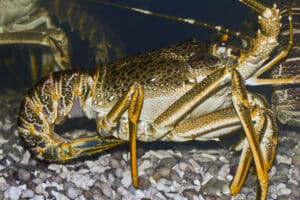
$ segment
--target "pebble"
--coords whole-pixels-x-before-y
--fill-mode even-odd
[[[31,199],[34,200],[44,200],[46,198],[44,196],[40,195],[36,195]]]
[[[69,198],[74,199],[76,198],[82,194],[82,189],[73,187],[69,187],[66,191],[66,194]]]
[[[14,200],[18,200],[20,198],[22,191],[22,189],[18,187],[12,186],[8,188],[6,192],[5,190],[4,196],[8,199]]]
[[[78,174],[76,173],[78,172],[72,171],[67,178],[67,181],[71,181],[71,182],[75,183],[76,186],[82,188],[86,190],[88,190],[90,186],[92,186],[94,184],[95,180],[90,177],[91,176]]]
[[[172,157],[167,157],[169,158],[162,158],[164,159],[160,160],[159,165],[165,166],[171,168],[177,164],[178,160],[176,158]],[[149,165],[147,168],[150,167]]]
[[[125,171],[123,174],[123,178],[121,179],[121,183],[127,188],[132,184],[131,175],[130,171]]]
[[[99,184],[99,187],[104,195],[107,197],[112,197],[113,192],[112,189],[108,183],[102,182]]]
[[[30,199],[34,197],[34,191],[33,191],[30,189],[25,189],[27,190],[23,190],[21,196],[21,198],[30,198]]]
[[[295,155],[293,158],[293,159],[292,163],[297,166],[300,166],[300,155]]]
[[[138,179],[139,185],[139,189],[144,190],[145,190],[149,188],[151,184],[148,178],[144,177],[145,176],[140,176]]]
[[[156,168],[155,169],[153,173],[153,176],[154,180],[158,181],[159,179],[163,178],[170,179],[171,175],[171,169],[169,167],[163,166],[159,166]]]
[[[187,171],[186,171],[183,176],[183,179],[192,183],[196,180],[199,180],[197,181],[202,182],[202,179],[201,174],[193,172]]]
[[[29,163],[31,155],[29,151],[27,150],[26,149],[25,153],[24,153],[20,163],[24,165],[30,164]]]
[[[22,181],[26,182],[29,181],[29,180],[31,177],[30,173],[26,170],[21,168],[21,169],[18,170],[17,175],[19,180]]]
[[[138,158],[139,182],[139,189],[133,188],[131,180],[129,154],[127,150],[118,150],[103,154],[98,157],[68,164],[51,164],[35,159],[25,147],[19,138],[15,135],[17,131],[14,117],[6,116],[7,120],[0,118],[0,172],[0,199],[5,199],[9,196],[13,199],[31,199],[35,200],[56,199],[74,199],[78,200],[95,199],[127,199],[131,200],[140,199],[147,200],[180,199],[207,200],[254,199],[256,195],[256,189],[257,179],[256,175],[251,175],[256,168],[250,167],[250,173],[243,186],[240,194],[232,198],[229,194],[229,184],[234,172],[228,173],[238,162],[240,158],[240,153],[231,154],[226,148],[201,149],[201,146],[187,148],[186,143],[181,143],[178,147],[170,148],[170,150],[150,150],[143,146],[139,146],[139,152],[146,152]],[[299,146],[300,136],[299,132],[291,132],[287,130],[283,133],[279,133],[279,145],[274,164],[270,172],[270,184],[268,196],[268,200],[289,200],[300,199],[299,187],[300,183],[300,144]],[[16,114],[19,104],[19,100],[15,106]],[[0,112],[6,107],[0,105]]]
[[[276,157],[276,161],[279,163],[282,163],[290,165],[292,162],[292,158],[289,157],[285,155],[278,155],[277,153]]]
[[[59,192],[53,191],[51,193],[56,199],[63,200],[69,200],[69,198],[63,194]]]
[[[4,191],[7,190],[7,189],[9,186],[7,183],[5,178],[1,176],[0,179],[0,191]]]
[[[189,200],[195,200],[193,199],[197,197],[198,195],[199,197],[199,191],[195,190],[197,189],[191,188],[187,188],[189,189],[186,189],[182,192],[183,196],[187,198]]]
[[[280,188],[280,190],[279,188],[277,192],[279,196],[282,195],[287,195],[291,194],[291,189],[287,188]]]
[[[145,197],[145,195],[143,191],[139,189],[134,191],[136,192],[134,193],[136,198],[139,199],[141,199]]]

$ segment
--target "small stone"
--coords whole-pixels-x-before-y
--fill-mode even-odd
[[[197,186],[201,186],[199,185],[201,184],[199,180],[197,180],[197,179],[193,181],[193,184]]]
[[[72,182],[68,181],[63,184],[63,188],[65,191],[72,187],[76,187],[76,185]]]
[[[256,200],[256,193],[254,192],[250,192],[246,195],[246,199],[249,200]]]
[[[293,158],[293,159],[292,163],[296,166],[300,166],[300,155],[295,155]]]
[[[219,159],[221,162],[225,163],[229,163],[228,158],[227,160],[224,156],[220,156]]]
[[[202,182],[202,178],[200,174],[193,172],[188,172],[188,171],[184,173],[183,178],[184,179],[192,183],[196,180],[199,180],[197,181]]]
[[[189,200],[193,200],[195,196],[197,196],[195,197],[199,196],[199,191],[195,190],[197,189],[191,188],[187,188],[189,189],[186,189],[182,192],[184,197],[185,197]]]
[[[0,179],[0,191],[4,191],[7,190],[7,189],[9,186],[7,183],[5,178],[1,176]]]
[[[160,160],[159,165],[164,166],[171,168],[177,164],[178,160],[176,158],[172,157],[168,157],[166,158],[162,158],[164,159]]]
[[[31,154],[30,153],[27,149],[23,155],[22,159],[21,160],[21,164],[26,165],[28,164],[31,156]]]
[[[148,189],[149,188],[151,184],[149,180],[150,179],[145,178],[147,177],[140,176],[138,179],[139,185],[139,189],[144,190]]]
[[[21,196],[21,198],[30,198],[30,199],[34,197],[34,192],[30,189],[25,189],[27,190],[23,190]]]
[[[219,170],[218,175],[218,179],[225,180],[226,180],[226,176],[229,174],[230,170],[230,165],[228,164],[224,164]]]
[[[164,191],[165,193],[170,192],[171,192],[172,181],[171,183],[171,181],[164,178],[161,178],[156,184],[156,188],[160,191]]]
[[[135,195],[136,199],[141,199],[145,197],[145,195],[143,191],[139,189],[137,190],[135,190]]]
[[[22,168],[18,170],[17,175],[19,180],[22,181],[26,182],[30,180],[31,176],[29,172],[24,169],[22,169]]]
[[[182,178],[179,176],[178,172],[172,169],[171,172],[171,180],[177,182],[177,183],[181,183],[182,182]]]
[[[40,195],[36,195],[31,199],[34,200],[44,200],[46,198],[44,196]]]
[[[101,190],[104,195],[108,197],[112,197],[112,193],[113,193],[112,189],[108,183],[102,182],[101,181],[100,186]]]
[[[116,171],[115,170],[116,177],[117,177],[121,178],[123,173],[122,169],[121,168],[117,168],[115,169]]]
[[[149,168],[153,166],[152,162],[151,161],[147,159],[148,160],[144,160],[141,165],[138,166],[138,171],[141,171],[142,172]]]
[[[291,194],[291,189],[287,188],[280,188],[277,192],[279,196],[283,195],[287,195]]]
[[[154,168],[150,167],[151,168],[148,168],[144,170],[146,175],[148,176],[152,176],[154,172]]]
[[[115,159],[111,159],[109,162],[109,166],[115,169],[120,167],[120,163],[116,160]]]
[[[169,167],[163,166],[158,166],[154,171],[153,176],[154,180],[158,181],[159,179],[163,178],[170,179],[171,173],[171,169]]]
[[[111,157],[117,160],[121,160],[122,158],[122,152],[120,151],[113,151],[111,156],[113,156]]]
[[[44,190],[44,187],[43,189],[42,184],[38,184],[35,189],[35,192],[38,194],[43,194]]]
[[[22,191],[22,189],[18,187],[12,186],[10,187],[9,187],[7,191],[4,194],[4,196],[8,199],[14,200],[18,200],[20,198]]]
[[[5,123],[2,127],[3,131],[6,132],[12,127],[12,124],[10,120],[8,118],[7,120],[6,118]]]
[[[121,182],[123,185],[124,186],[128,188],[132,183],[131,179],[131,175],[129,171],[125,171],[123,174],[123,179],[122,177]]]
[[[81,195],[83,191],[81,190],[83,189],[73,187],[69,187],[66,191],[66,194],[69,198],[74,199]]]
[[[78,172],[73,171],[72,170],[70,174],[68,174],[67,181],[71,181],[71,182],[75,183],[76,186],[84,189],[87,190],[94,184],[95,180],[93,179],[88,175],[84,175],[78,174]]]
[[[276,160],[278,163],[282,163],[290,165],[292,162],[292,158],[288,157],[285,155],[276,155]]]
[[[296,199],[300,199],[300,193],[299,186],[294,184],[288,184],[288,188],[292,189],[291,190],[291,196],[295,197]]]
[[[63,165],[55,164],[50,164],[49,166],[48,164],[48,169],[57,172],[55,173],[60,173],[62,166]]]
[[[51,193],[56,199],[63,200],[69,200],[69,198],[63,194],[55,191],[52,191]]]

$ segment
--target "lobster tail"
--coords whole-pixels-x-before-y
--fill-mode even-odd
[[[18,121],[18,130],[20,135],[25,141],[33,153],[37,158],[52,161],[67,161],[82,156],[93,154],[120,143],[113,140],[101,140],[98,136],[90,137],[69,141],[54,132],[54,126],[59,123],[68,116],[75,102],[76,98],[79,98],[80,105],[84,106],[90,97],[93,90],[94,80],[93,76],[87,71],[75,72],[77,71],[65,70],[67,71],[56,72],[43,79],[32,88],[28,92],[25,96],[21,105]]]

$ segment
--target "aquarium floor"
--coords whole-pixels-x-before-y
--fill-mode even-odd
[[[209,142],[209,146],[202,147],[202,143],[195,142],[189,143],[162,143],[156,144],[138,143],[138,160],[140,189],[134,189],[131,182],[128,148],[126,144],[120,147],[101,154],[95,157],[68,164],[51,164],[36,160],[24,146],[24,142],[18,138],[16,119],[22,94],[13,91],[2,90],[0,99],[0,199],[76,199],[80,200],[89,199],[152,199],[156,200],[167,199],[194,199],[224,200],[231,199],[255,199],[256,181],[255,168],[251,167],[250,172],[240,194],[231,198],[229,194],[229,185],[239,160],[239,153],[232,153],[227,144],[217,144]],[[280,130],[279,135],[279,144],[274,165],[270,171],[270,183],[268,199],[300,200],[300,131],[295,130]],[[76,135],[80,130],[71,134]]]

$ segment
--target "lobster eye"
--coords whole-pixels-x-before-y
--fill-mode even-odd
[[[226,47],[228,45],[224,42],[222,42],[218,45],[221,47]]]

